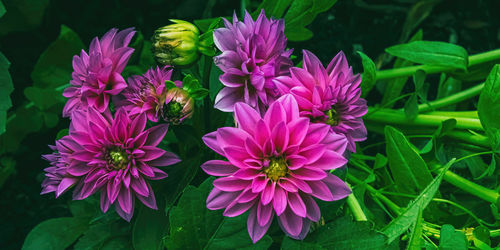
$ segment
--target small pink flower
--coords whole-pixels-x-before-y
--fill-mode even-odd
[[[116,103],[118,107],[122,107],[133,117],[143,113],[145,113],[150,121],[158,122],[161,115],[161,111],[165,103],[167,91],[165,85],[165,81],[170,80],[173,71],[170,66],[165,66],[161,68],[159,67],[149,69],[144,75],[140,76],[136,75],[129,78],[128,81],[129,85],[121,94],[121,100],[117,101]],[[176,83],[182,88],[181,82]]]
[[[347,161],[343,156],[347,142],[344,136],[329,132],[329,126],[321,123],[310,123],[308,118],[300,117],[297,102],[291,95],[285,95],[272,104],[262,117],[259,113],[247,104],[241,102],[236,104],[234,110],[237,127],[224,127],[203,137],[205,144],[228,160],[209,160],[200,167],[208,174],[221,177],[213,181],[214,187],[207,199],[207,207],[212,210],[224,209],[224,215],[230,217],[238,216],[250,209],[247,222],[248,232],[254,243],[261,239],[268,229],[275,214],[282,229],[291,237],[302,240],[309,231],[311,221],[317,222],[320,218],[320,210],[314,198],[329,201],[342,199],[351,193],[349,187],[340,179],[327,171],[343,166]]]
[[[291,76],[281,76],[275,79],[274,82],[282,94],[290,93],[295,97],[298,103],[301,116],[309,117],[314,122],[320,122],[330,125],[333,132],[345,135],[348,141],[348,150],[352,152],[356,152],[356,147],[355,142],[362,141],[366,139],[367,132],[363,122],[362,117],[367,113],[368,109],[366,102],[361,96],[361,90],[360,88],[361,78],[359,74],[353,75],[352,69],[348,64],[347,60],[343,52],[339,52],[332,60],[326,69],[323,66],[317,57],[309,51],[303,50],[303,69],[295,67],[290,69]]]
[[[180,161],[175,154],[165,151],[157,147],[167,132],[168,125],[164,124],[145,130],[147,120],[145,114],[138,115],[134,119],[130,119],[125,109],[118,109],[114,119],[108,110],[102,114],[90,106],[86,112],[81,110],[73,112],[69,135],[64,141],[64,148],[57,147],[58,152],[46,158],[55,163],[60,171],[48,171],[50,175],[42,193],[50,192],[57,186],[57,195],[66,190],[68,184],[77,184],[73,193],[73,199],[79,200],[84,199],[97,192],[101,192],[101,208],[104,213],[114,203],[116,212],[125,220],[130,221],[134,211],[135,196],[150,208],[157,209],[154,192],[147,180],[157,180],[165,178],[167,174],[156,167],[172,165]],[[73,183],[63,184],[64,178],[69,178]],[[60,184],[56,183],[62,178]]]
[[[76,110],[85,110],[89,107],[93,107],[100,112],[104,112],[108,106],[110,97],[121,92],[127,85],[121,74],[134,50],[128,46],[135,32],[132,27],[121,31],[117,33],[118,29],[112,29],[105,34],[100,40],[96,37],[91,42],[88,55],[83,49],[80,56],[75,55],[73,58],[73,78],[70,82],[71,86],[64,90],[63,96],[69,98],[63,110],[63,116],[68,117]]]
[[[288,68],[293,65],[289,57],[293,50],[286,51],[286,38],[284,34],[284,20],[266,19],[263,9],[255,22],[247,11],[243,22],[239,21],[235,14],[232,23],[224,19],[226,27],[217,29],[213,32],[215,44],[222,54],[213,58],[215,63],[224,73],[219,78],[225,87],[218,93],[215,102],[215,108],[225,112],[232,112],[235,103],[244,102],[262,112],[277,98],[278,92],[272,81],[276,77],[280,75],[288,75]]]

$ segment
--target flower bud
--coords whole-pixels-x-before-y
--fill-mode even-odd
[[[172,124],[177,125],[183,122],[186,118],[191,118],[194,112],[194,100],[185,90],[178,88],[172,88],[167,91],[166,97],[165,104],[162,108],[162,118],[167,122]]]
[[[152,40],[152,48],[154,56],[158,62],[164,65],[171,65],[182,66],[191,64],[198,59],[199,55],[198,51],[199,41],[199,32],[195,25],[188,22],[180,20],[170,19],[175,24],[168,25],[157,29],[154,34]]]

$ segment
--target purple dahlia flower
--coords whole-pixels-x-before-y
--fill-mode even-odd
[[[165,87],[165,81],[170,80],[173,71],[170,66],[165,66],[161,68],[159,67],[149,69],[144,75],[140,76],[136,75],[129,78],[128,81],[129,85],[121,94],[122,99],[116,102],[118,107],[122,107],[133,117],[143,113],[145,113],[150,121],[158,122],[159,118],[161,115],[161,110],[165,104],[167,90]],[[182,87],[182,83],[177,82],[178,87]]]
[[[366,139],[367,132],[363,122],[362,117],[367,113],[368,109],[366,102],[361,96],[361,90],[360,88],[361,78],[359,74],[353,75],[352,69],[348,64],[347,60],[343,52],[339,52],[332,60],[326,69],[323,66],[318,58],[311,51],[303,50],[303,69],[295,67],[290,69],[291,76],[281,76],[275,79],[274,82],[282,94],[290,93],[294,96],[298,103],[301,116],[305,116],[310,118],[312,122],[318,122],[330,125],[333,132],[345,135],[348,141],[348,150],[352,152],[356,152],[356,147],[355,142],[362,141]]]
[[[69,117],[73,111],[92,107],[102,113],[108,107],[110,96],[116,95],[122,91],[127,85],[121,74],[134,50],[128,46],[135,32],[132,27],[118,32],[118,29],[112,29],[105,34],[100,40],[96,37],[91,42],[88,54],[82,49],[80,56],[75,55],[73,58],[73,65],[74,71],[72,74],[73,79],[70,82],[71,86],[64,90],[63,96],[69,98],[62,112],[64,117]]]
[[[317,222],[320,218],[320,210],[313,197],[327,201],[332,201],[342,199],[351,193],[349,187],[340,179],[327,171],[343,166],[347,161],[343,156],[347,142],[344,136],[329,132],[329,126],[321,123],[311,123],[308,118],[300,117],[297,102],[291,95],[285,95],[271,105],[263,117],[246,103],[236,103],[234,110],[237,127],[224,127],[203,137],[205,144],[228,160],[209,160],[200,167],[207,173],[214,176],[222,176],[213,182],[214,187],[207,199],[207,207],[212,210],[224,209],[224,216],[235,217],[250,209],[247,222],[248,232],[254,243],[264,236],[272,221],[275,214],[278,218],[278,223],[288,236],[298,239],[303,239],[309,231],[311,221]]]
[[[178,157],[172,153],[163,150],[157,147],[167,132],[168,124],[161,125],[145,130],[147,120],[145,114],[138,115],[134,119],[130,119],[125,109],[118,109],[114,119],[108,111],[102,114],[90,106],[88,111],[75,111],[72,116],[72,121],[68,141],[65,145],[70,153],[65,154],[61,166],[65,166],[60,175],[78,179],[73,195],[74,199],[79,200],[84,199],[97,192],[101,192],[101,208],[105,213],[113,203],[118,214],[128,222],[133,215],[135,199],[136,197],[150,208],[157,209],[154,193],[147,180],[156,180],[166,178],[167,174],[156,167],[172,165],[180,161]],[[54,160],[58,157],[50,157]]]
[[[244,102],[262,112],[271,103],[276,99],[278,92],[272,81],[276,76],[288,75],[288,68],[293,65],[289,57],[293,50],[286,51],[286,38],[284,34],[284,20],[266,19],[263,9],[255,22],[247,11],[243,22],[237,20],[235,14],[232,23],[224,19],[226,27],[214,30],[214,42],[218,49],[222,51],[222,54],[214,58],[215,64],[225,73],[219,78],[225,87],[218,94],[215,101],[215,107],[221,111],[232,112],[235,103]]]

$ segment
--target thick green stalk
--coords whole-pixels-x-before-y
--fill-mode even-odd
[[[484,87],[484,83],[482,83],[471,88],[461,91],[457,93],[437,100],[431,101],[427,104],[427,103],[419,105],[418,108],[419,112],[424,112],[429,111],[434,109],[438,109],[443,107],[458,103],[478,95],[480,94],[483,87]]]
[[[372,112],[373,108],[369,108],[369,112],[364,118],[365,121],[381,122],[388,124],[408,125],[417,126],[432,126],[436,127],[440,125],[443,121],[450,119],[454,119],[457,121],[456,128],[463,129],[483,130],[483,128],[479,120],[480,119],[471,118],[457,117],[441,115],[435,115],[419,114],[415,119],[411,120],[407,118],[404,112],[387,109],[378,109]]]
[[[367,221],[367,218],[360,205],[353,192],[347,198],[347,203],[352,212],[354,217],[356,220],[357,221]],[[349,184],[347,185],[350,187],[351,187]]]
[[[363,182],[352,175],[348,173],[347,175],[347,179],[351,182],[357,184],[364,184],[364,186],[371,194],[383,202],[394,212],[399,215],[401,212],[401,208],[384,195],[379,192],[378,190],[367,184],[365,184]]]
[[[391,69],[376,71],[376,80],[390,79],[391,78],[406,77],[414,75],[417,70],[422,70],[429,74],[451,71],[457,69],[453,67],[442,66],[426,65],[417,65],[413,66]],[[489,51],[469,56],[468,59],[468,67],[495,60],[500,59],[500,48],[495,50]]]

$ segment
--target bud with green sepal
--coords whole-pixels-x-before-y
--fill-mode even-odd
[[[165,121],[174,125],[177,125],[181,123],[186,119],[191,118],[194,112],[196,100],[201,100],[208,95],[209,91],[201,86],[198,80],[190,75],[186,75],[182,82],[182,87],[177,87],[180,85],[170,81],[166,81],[165,84],[168,91],[166,95],[166,100],[161,112],[162,116]]]
[[[170,19],[175,24],[168,25],[157,29],[154,34],[152,40],[152,47],[153,53],[156,59],[160,64],[167,65],[183,66],[191,64],[199,58],[198,46],[199,48],[199,31],[196,26],[188,22],[182,20]]]

